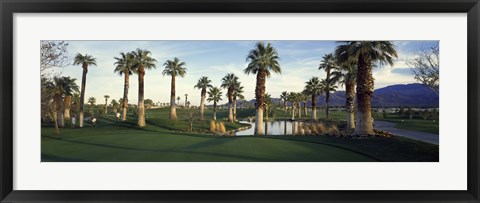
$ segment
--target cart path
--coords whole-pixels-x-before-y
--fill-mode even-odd
[[[417,131],[407,130],[395,128],[395,123],[391,122],[383,121],[375,121],[375,125],[374,128],[380,130],[387,131],[395,135],[405,137],[429,143],[438,145],[439,143],[439,135],[437,134],[423,132]]]

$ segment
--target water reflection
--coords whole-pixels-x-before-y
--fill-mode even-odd
[[[287,135],[287,134],[291,135],[300,134],[304,134],[303,123],[302,121],[270,121],[264,123],[264,128],[266,136],[267,135]],[[255,127],[255,122],[241,121],[241,123],[247,123],[251,125],[252,125],[252,127],[246,130],[236,132],[235,135],[241,136],[250,135],[254,135]]]

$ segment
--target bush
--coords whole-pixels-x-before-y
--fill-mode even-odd
[[[223,122],[220,122],[219,125],[219,132],[221,133],[225,133],[226,131],[226,130],[225,126]]]
[[[322,123],[318,123],[316,127],[317,127],[317,130],[318,134],[321,134],[326,132],[326,129],[324,124]]]
[[[316,135],[318,134],[316,133],[318,133],[316,124],[311,124],[310,126],[311,134]]]
[[[211,132],[215,132],[216,130],[216,126],[214,121],[212,119],[210,122],[210,130]]]
[[[327,133],[331,135],[339,135],[340,132],[339,131],[338,127],[335,125],[330,126],[327,130]]]

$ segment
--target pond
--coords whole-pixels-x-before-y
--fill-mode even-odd
[[[266,122],[264,121],[265,126],[264,127],[264,131],[266,135],[289,135],[303,133],[304,131],[302,128],[303,122],[301,121],[297,121],[283,120],[281,121],[272,121]],[[243,136],[254,135],[255,126],[255,122],[241,121],[239,122],[243,123],[247,123],[251,125],[252,127],[248,129],[236,132],[235,133],[236,136]]]

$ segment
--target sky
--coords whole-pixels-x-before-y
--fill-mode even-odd
[[[98,65],[89,67],[86,85],[86,98],[95,97],[98,103],[104,103],[103,95],[109,95],[111,99],[117,100],[123,97],[124,77],[114,73],[115,63],[114,57],[119,57],[121,52],[128,52],[139,48],[151,51],[151,57],[157,60],[156,68],[145,72],[145,99],[151,99],[155,102],[165,103],[169,102],[171,84],[171,77],[162,75],[165,60],[171,60],[175,57],[186,63],[187,73],[184,78],[176,77],[176,95],[181,97],[180,104],[184,103],[184,95],[188,93],[188,99],[192,105],[200,105],[200,90],[193,88],[200,77],[206,76],[212,81],[212,85],[220,87],[222,78],[228,73],[234,73],[245,88],[244,97],[248,100],[254,99],[254,92],[256,80],[255,74],[246,75],[243,71],[247,64],[246,57],[257,41],[67,41],[69,44],[67,48],[69,56],[73,59],[76,53],[93,55],[96,59]],[[317,70],[320,62],[325,54],[334,52],[337,43],[333,41],[269,41],[276,49],[280,58],[281,74],[272,74],[266,83],[266,92],[271,94],[273,98],[278,98],[282,91],[292,92],[298,92],[303,90],[306,81],[315,76],[323,79],[326,75],[324,70]],[[374,68],[373,73],[375,80],[375,90],[390,85],[416,83],[410,68],[406,65],[405,61],[414,58],[419,51],[438,45],[438,41],[394,41],[398,55],[393,66],[382,66]],[[55,75],[69,76],[77,79],[77,85],[81,85],[82,70],[81,66],[69,65],[65,67],[51,69]],[[138,75],[130,75],[129,103],[136,104],[138,96]],[[224,97],[222,103],[226,102],[228,98]],[[344,86],[337,89],[344,90]],[[227,90],[223,90],[224,95]]]

